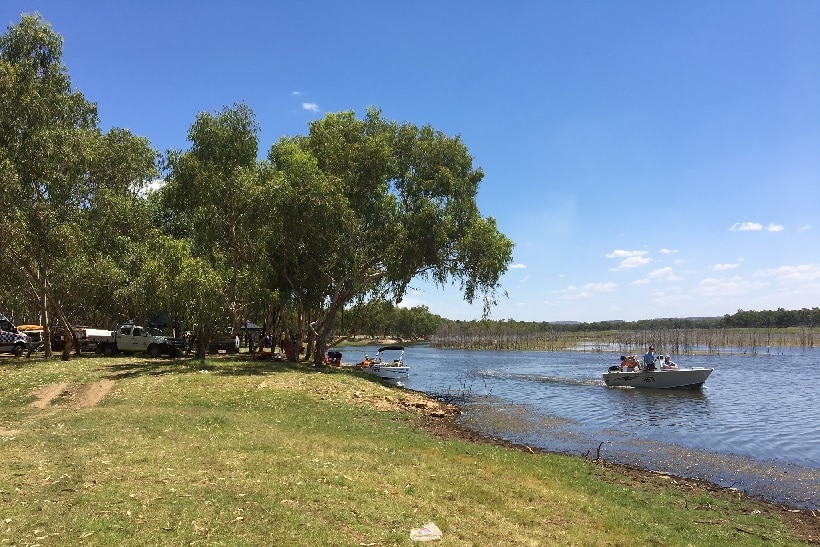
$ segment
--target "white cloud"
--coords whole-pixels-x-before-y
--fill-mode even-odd
[[[694,291],[697,295],[708,297],[723,297],[733,295],[747,295],[753,291],[763,289],[769,284],[761,281],[749,281],[740,276],[735,276],[730,278],[706,278],[700,281]]]
[[[517,264],[513,264],[509,266],[509,269],[524,269],[528,267],[524,264],[518,263]]]
[[[584,290],[597,293],[604,292],[610,292],[614,291],[617,286],[615,283],[609,282],[605,282],[603,283],[588,283],[584,286]]]
[[[318,104],[311,102],[303,102],[302,105],[303,110],[305,110],[313,112],[318,112],[319,108]]]
[[[624,259],[617,267],[612,269],[611,271],[620,271],[637,267],[639,267],[652,261],[646,257],[647,251],[616,250],[605,255],[608,258],[620,258]]]
[[[153,179],[138,191],[138,194],[143,197],[145,197],[149,194],[158,190],[164,186],[166,182],[164,179]]]
[[[617,250],[605,255],[608,258],[621,258],[640,257],[645,255],[648,253],[645,251],[636,251],[620,250]]]
[[[627,258],[620,263],[618,267],[611,269],[614,271],[620,271],[633,268],[639,267],[651,262],[651,259],[641,256],[635,256]]]
[[[416,289],[409,289],[402,299],[397,305],[398,308],[408,309],[422,305],[426,305],[423,298],[423,291]]]
[[[804,225],[798,230],[803,231],[807,231],[811,229],[811,225]]]
[[[642,278],[644,279],[639,279],[632,282],[631,284],[634,285],[646,285],[650,283],[650,280],[646,278]]]
[[[677,253],[680,251],[677,249],[668,249],[664,248],[659,251],[662,254],[672,254]]]
[[[680,277],[675,275],[671,267],[663,267],[665,268],[660,268],[653,271],[648,275],[649,279],[656,279],[670,281],[677,281],[683,279]]]
[[[770,224],[767,228],[766,230],[770,232],[779,232],[784,230],[784,227],[781,225]]]
[[[729,228],[730,231],[759,231],[763,229],[762,224],[754,222],[747,222],[743,223],[736,223]]]
[[[572,284],[559,292],[562,299],[569,300],[584,299],[589,298],[597,294],[611,292],[617,288],[617,284],[610,282],[606,282],[602,283],[587,283],[580,290]]]
[[[304,94],[304,92],[300,91],[293,91],[292,93],[291,91],[291,96],[300,96]]]
[[[715,264],[712,268],[716,271],[725,271],[739,267],[740,264],[736,263],[732,264]]]
[[[754,275],[757,277],[774,277],[778,282],[794,281],[803,282],[820,280],[820,264],[804,264],[806,265],[788,266],[783,266],[776,268],[761,270]]]

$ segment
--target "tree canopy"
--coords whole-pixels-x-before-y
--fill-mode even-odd
[[[48,329],[56,313],[63,327],[79,322],[105,323],[150,317],[160,310],[170,314],[175,325],[197,330],[204,341],[219,329],[263,319],[268,330],[278,328],[306,335],[318,363],[340,311],[373,302],[400,302],[414,278],[459,286],[468,302],[480,298],[491,304],[512,256],[513,243],[498,231],[494,219],[480,215],[475,200],[483,176],[460,137],[448,136],[430,126],[387,120],[375,106],[360,119],[351,111],[331,113],[309,125],[307,134],[281,138],[270,146],[266,159],[259,159],[259,125],[250,106],[242,104],[196,115],[187,133],[191,148],[158,154],[146,139],[119,127],[104,133],[99,130],[96,105],[74,89],[62,60],[62,38],[38,15],[25,15],[0,38],[0,197],[8,205],[0,210],[0,262],[9,273],[0,284],[0,292],[18,308],[36,314]],[[420,330],[422,319],[405,314],[404,331]],[[160,190],[146,190],[163,173]]]
[[[67,326],[63,307],[74,303],[81,307],[76,264],[97,250],[88,246],[97,224],[111,218],[122,218],[114,208],[134,201],[140,186],[155,175],[154,155],[146,139],[136,137],[126,130],[114,129],[104,135],[99,131],[96,106],[71,86],[67,70],[62,63],[62,38],[36,14],[23,16],[19,25],[11,26],[7,34],[0,36],[0,172],[3,182],[0,186],[0,223],[3,227],[0,245],[0,263],[42,316],[47,334],[52,311]],[[50,355],[49,336],[46,336],[46,352]]]
[[[500,275],[504,273],[512,257],[513,243],[497,230],[494,220],[480,216],[475,200],[483,172],[473,166],[473,160],[460,137],[450,137],[430,127],[385,120],[378,109],[369,108],[364,119],[358,119],[352,111],[330,114],[310,124],[308,136],[279,140],[268,154],[275,178],[273,201],[287,214],[282,231],[274,234],[274,246],[285,250],[281,259],[284,272],[302,272],[301,293],[294,295],[315,312],[311,320],[318,338],[320,355],[338,313],[349,304],[370,299],[388,299],[399,303],[414,277],[426,278],[439,284],[458,283],[470,303],[479,295],[494,299]]]

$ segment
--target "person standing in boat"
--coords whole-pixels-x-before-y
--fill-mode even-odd
[[[654,347],[650,345],[648,352],[644,356],[645,371],[653,371],[656,369],[655,362],[656,359],[654,351]]]
[[[677,364],[673,362],[671,362],[669,354],[664,357],[664,361],[662,365],[662,369],[665,370],[677,370],[678,368]]]

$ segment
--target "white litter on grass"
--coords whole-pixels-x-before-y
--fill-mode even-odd
[[[410,535],[410,539],[414,541],[432,541],[442,539],[442,532],[434,522],[430,522],[419,528],[411,529]]]

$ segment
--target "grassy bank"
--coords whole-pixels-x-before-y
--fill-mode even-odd
[[[223,358],[205,361],[82,358],[70,361],[6,360],[0,363],[0,541],[10,545],[410,545],[409,531],[433,520],[444,533],[441,545],[806,545],[795,533],[795,515],[731,494],[652,474],[633,475],[580,458],[531,452],[430,434],[418,424],[447,420],[448,409],[413,393],[381,385],[369,378],[336,370],[317,370],[306,366]]]

